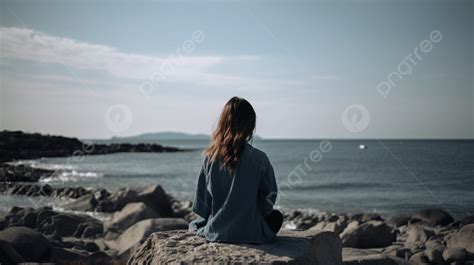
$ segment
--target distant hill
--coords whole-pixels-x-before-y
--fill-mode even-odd
[[[152,142],[180,140],[209,140],[211,135],[203,134],[192,134],[181,132],[164,131],[166,132],[163,132],[146,133],[134,136],[122,137],[113,137],[107,142],[116,143],[134,143],[145,142],[143,143]],[[254,139],[262,139],[257,135],[255,135]]]
[[[140,142],[154,142],[174,140],[208,140],[210,136],[205,134],[191,134],[180,132],[156,132],[154,133],[146,133],[134,136],[122,137],[113,137],[109,140],[112,142],[133,142],[131,143]]]

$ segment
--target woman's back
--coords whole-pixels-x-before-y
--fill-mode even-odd
[[[240,243],[261,243],[270,241],[274,239],[275,233],[264,220],[264,216],[268,215],[272,210],[277,194],[277,188],[273,169],[265,153],[246,143],[240,154],[238,162],[233,173],[223,167],[220,159],[211,160],[207,158],[204,160],[199,177],[193,210],[201,217],[190,223],[190,229],[212,241],[218,241]]]

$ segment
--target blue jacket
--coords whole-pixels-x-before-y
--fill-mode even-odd
[[[275,239],[275,234],[263,218],[272,211],[278,192],[273,168],[266,154],[246,143],[233,175],[229,174],[227,170],[221,170],[221,164],[219,160],[211,161],[205,157],[198,178],[197,188],[192,209],[199,217],[190,223],[189,229],[196,232],[210,241],[215,241],[235,243],[262,243],[269,242]]]

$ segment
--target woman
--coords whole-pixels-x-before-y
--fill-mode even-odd
[[[210,146],[204,151],[204,160],[199,174],[193,209],[199,217],[190,223],[189,228],[210,241],[215,241],[237,243],[262,243],[272,241],[282,225],[283,217],[281,213],[273,209],[278,191],[272,166],[265,153],[253,147],[248,143],[252,138],[256,123],[256,115],[250,103],[245,99],[233,97],[225,105],[211,140]]]

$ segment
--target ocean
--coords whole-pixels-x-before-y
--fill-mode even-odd
[[[442,207],[457,218],[474,213],[474,140],[257,140],[252,144],[266,153],[273,165],[280,192],[276,207],[287,209],[309,209],[338,212],[376,212],[387,215],[412,212],[429,207]],[[183,140],[179,141],[159,141],[162,145],[196,149],[195,151],[174,153],[124,153],[79,157],[75,159],[67,158],[47,158],[20,162],[35,167],[57,170],[55,174],[40,181],[55,186],[76,186],[102,188],[113,190],[123,187],[136,187],[158,184],[162,185],[166,191],[178,199],[189,200],[193,198],[198,171],[202,162],[201,149],[207,145],[207,141],[197,140]],[[1,195],[1,208],[6,209],[14,205],[28,206],[41,204],[59,207],[68,201],[49,198],[39,200],[30,198]]]

